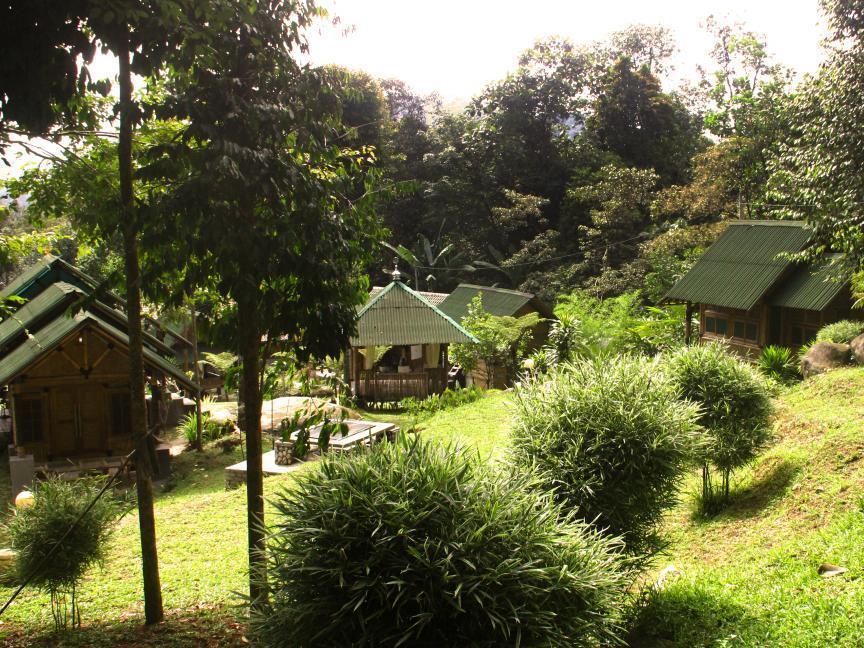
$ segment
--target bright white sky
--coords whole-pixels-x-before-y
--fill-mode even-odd
[[[675,64],[680,77],[694,77],[695,64],[706,64],[712,40],[700,26],[711,13],[719,19],[742,22],[751,30],[766,35],[769,51],[776,60],[801,73],[815,71],[821,58],[820,41],[826,33],[817,0],[597,0],[437,0],[433,2],[414,0],[321,0],[333,14],[342,17],[341,28],[325,28],[312,38],[311,58],[318,63],[334,63],[366,71],[379,78],[397,77],[422,94],[438,91],[446,101],[466,100],[480,92],[487,83],[501,78],[515,68],[518,55],[539,39],[554,35],[568,37],[575,42],[592,42],[634,23],[658,24],[671,28],[681,50]],[[353,32],[344,37],[340,32],[353,25]]]

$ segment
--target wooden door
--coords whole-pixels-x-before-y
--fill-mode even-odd
[[[105,451],[107,446],[105,416],[106,412],[105,391],[101,386],[85,386],[79,388],[77,392],[78,434],[78,453],[101,453]]]
[[[97,385],[84,385],[80,386],[64,387],[54,389],[52,395],[51,430],[50,453],[53,457],[72,456],[80,454],[96,454],[104,452],[107,448],[106,437],[106,401],[104,388]]]
[[[77,450],[77,427],[76,388],[63,388],[53,389],[52,399],[49,452],[53,457],[76,454]]]

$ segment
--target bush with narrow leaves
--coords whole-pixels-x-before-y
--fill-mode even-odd
[[[793,382],[800,377],[798,361],[790,348],[772,345],[764,347],[757,362],[757,366],[764,376],[782,384],[787,384]]]
[[[629,550],[635,554],[651,553],[659,545],[657,529],[664,511],[675,503],[677,487],[693,457],[701,436],[696,421],[698,413],[694,406],[680,401],[675,391],[652,362],[639,357],[621,356],[607,362],[583,360],[563,365],[546,376],[528,380],[515,392],[516,413],[511,457],[519,470],[538,472],[546,488],[555,493],[555,498],[581,518],[614,535],[623,537]]]
[[[90,502],[95,499],[104,482],[102,477],[67,481],[54,477],[35,483],[33,504],[18,510],[8,523],[7,528],[13,547],[18,553],[16,567],[19,581],[30,579],[30,584],[51,594],[52,611],[57,628],[80,624],[77,594],[78,585],[88,569],[103,559],[107,540],[124,508],[123,502],[108,491],[84,514]]]
[[[346,457],[326,458],[318,468],[276,495],[274,532],[269,541],[271,592],[270,608],[253,618],[253,630],[260,641],[267,646],[491,646],[512,645],[585,646],[614,643],[621,631],[616,622],[624,610],[624,593],[632,578],[620,555],[618,543],[569,518],[525,479],[496,473],[472,452],[406,438]]]
[[[731,354],[721,344],[708,344],[685,348],[665,358],[666,370],[682,397],[701,406],[700,424],[705,428],[706,441],[703,472],[703,509],[708,505],[713,506],[715,500],[709,467],[713,465],[722,475],[720,502],[728,500],[730,475],[735,470],[749,463],[771,440],[770,420],[772,412],[770,391],[765,381],[749,363]]]
[[[822,341],[840,344],[848,344],[858,336],[864,333],[864,321],[842,320],[822,327],[817,334],[816,341]]]

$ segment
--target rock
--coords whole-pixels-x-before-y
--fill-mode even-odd
[[[861,334],[852,340],[850,344],[852,354],[855,361],[860,365],[864,365],[864,334]]]
[[[661,591],[667,587],[672,582],[682,577],[682,573],[675,566],[670,564],[661,571],[654,586],[656,590]]]
[[[851,349],[850,345],[827,342],[816,342],[807,352],[801,360],[801,373],[806,378],[846,365],[849,361],[851,354]]]
[[[846,568],[828,563],[822,563],[817,570],[819,575],[824,578],[828,578],[846,573],[849,570]]]

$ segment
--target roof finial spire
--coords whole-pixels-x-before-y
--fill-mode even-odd
[[[402,278],[402,274],[398,268],[398,257],[394,257],[394,268],[391,274],[393,282],[401,282]]]

